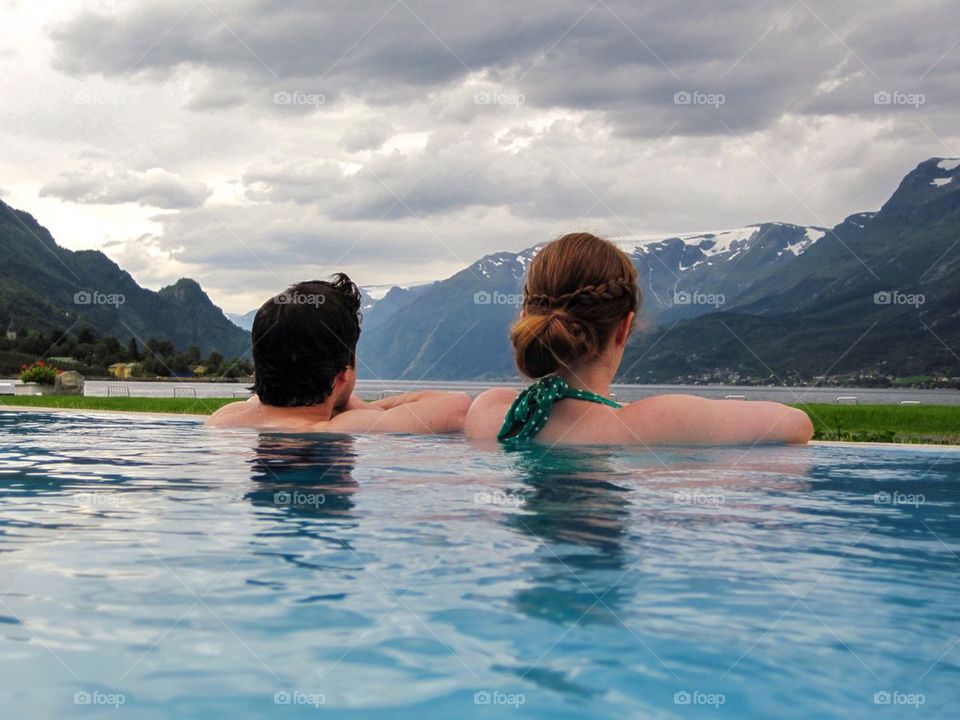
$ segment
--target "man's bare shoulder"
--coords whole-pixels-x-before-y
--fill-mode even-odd
[[[250,414],[254,407],[259,407],[260,403],[256,396],[244,401],[239,401],[230,403],[220,408],[209,417],[206,422],[206,427],[225,427],[240,426],[245,416]]]

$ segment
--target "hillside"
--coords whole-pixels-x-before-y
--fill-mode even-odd
[[[204,354],[214,350],[228,357],[243,355],[249,350],[249,334],[232,324],[211,301],[195,281],[186,278],[157,292],[140,287],[129,274],[99,251],[71,251],[57,245],[50,233],[29,214],[12,208],[0,201],[0,321],[5,329],[10,320],[19,329],[37,329],[44,332],[63,331],[88,325],[101,333],[125,340],[133,336],[144,342],[148,339],[168,340],[181,349],[196,344]]]

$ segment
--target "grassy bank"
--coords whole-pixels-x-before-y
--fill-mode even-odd
[[[960,444],[960,406],[839,405],[821,404],[801,404],[796,406],[806,411],[813,421],[815,428],[815,439],[860,442],[892,442]],[[221,407],[236,400],[232,398],[168,398],[51,396],[35,397],[7,397],[0,398],[0,410],[5,406],[16,406],[188,414],[210,414]]]
[[[61,396],[23,396],[19,397],[7,396],[0,399],[0,411],[5,406],[20,406],[50,408],[60,408],[138,412],[209,415],[221,407],[236,400],[232,398],[160,398]]]
[[[927,443],[960,444],[960,406],[932,406],[798,404],[810,415],[815,427],[815,439],[822,440],[881,442]]]

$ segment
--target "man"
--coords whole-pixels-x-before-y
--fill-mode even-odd
[[[252,337],[255,372],[255,396],[244,402],[231,403],[214,413],[207,422],[208,427],[245,427],[293,432],[372,433],[383,432],[431,434],[461,432],[471,400],[466,394],[430,391],[410,393],[374,402],[364,402],[353,393],[356,381],[356,347],[360,334],[360,292],[346,274],[338,273],[331,281],[309,281],[296,284],[283,293],[268,300],[258,311],[253,324]]]

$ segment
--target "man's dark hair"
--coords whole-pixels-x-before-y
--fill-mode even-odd
[[[271,406],[290,407],[320,404],[332,394],[335,376],[345,369],[355,366],[357,344],[360,334],[360,291],[347,275],[338,272],[331,282],[313,280],[295,284],[282,293],[269,299],[256,313],[252,330],[252,343],[255,372],[254,390],[261,402]]]

